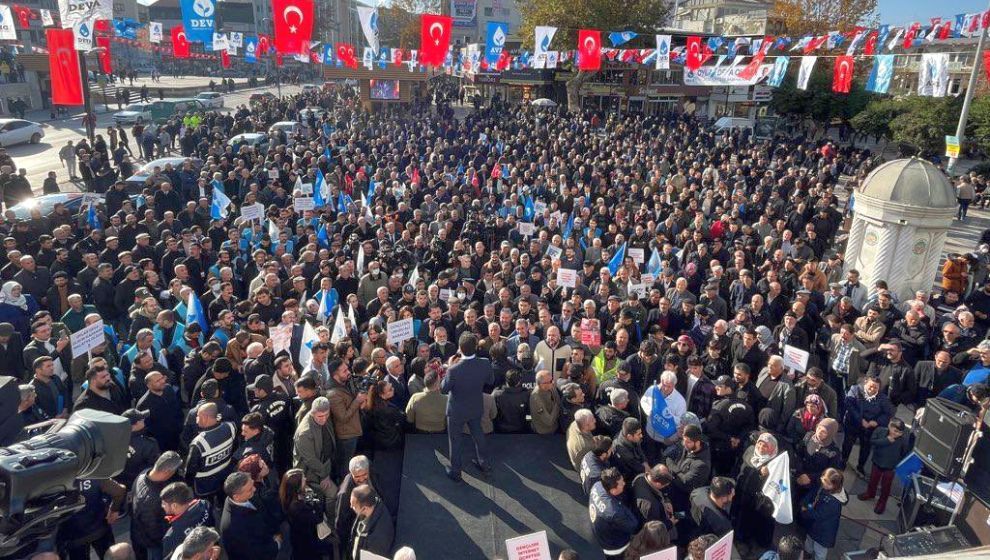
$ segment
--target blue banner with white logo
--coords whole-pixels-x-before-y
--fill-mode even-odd
[[[244,51],[245,61],[252,64],[257,62],[257,49],[258,41],[257,37],[244,37]]]
[[[191,42],[200,42],[206,44],[212,44],[216,13],[216,4],[214,0],[180,0],[180,5],[183,18],[183,25],[187,39]]]
[[[487,22],[485,60],[489,65],[493,65],[498,62],[504,48],[508,32],[508,24],[503,22],[493,22]]]

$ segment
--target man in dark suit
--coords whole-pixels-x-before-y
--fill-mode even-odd
[[[474,334],[464,333],[459,340],[459,353],[453,357],[454,363],[449,369],[441,384],[441,393],[449,395],[446,411],[448,430],[450,467],[446,469],[447,476],[457,482],[461,482],[461,446],[463,425],[467,424],[476,449],[477,458],[471,461],[481,471],[487,473],[491,468],[486,459],[486,445],[480,421],[484,411],[482,394],[485,386],[494,384],[494,371],[488,359],[476,357],[478,339]]]

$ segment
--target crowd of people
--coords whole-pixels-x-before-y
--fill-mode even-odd
[[[140,560],[236,558],[359,558],[362,550],[397,559],[416,556],[394,539],[405,435],[449,432],[453,451],[466,425],[478,443],[490,432],[559,437],[587,495],[592,530],[605,557],[633,559],[675,544],[694,559],[730,529],[744,558],[826,558],[856,476],[868,483],[858,498],[888,508],[893,469],[911,449],[910,427],[897,414],[938,395],[978,408],[986,398],[990,365],[990,287],[983,272],[964,291],[898,299],[880,278],[868,286],[842,261],[843,175],[854,186],[880,161],[870,152],[797,137],[756,142],[743,131],[718,131],[690,115],[583,115],[518,106],[435,111],[424,103],[404,112],[369,112],[349,87],[264,98],[229,111],[185,115],[151,138],[147,156],[166,143],[187,160],[151,172],[137,203],[115,176],[132,151],[122,128],[63,151],[68,172],[95,158],[110,181],[85,183],[106,199],[74,216],[64,208],[0,224],[8,260],[0,269],[0,372],[22,380],[20,414],[0,435],[5,446],[23,437],[23,427],[92,409],[123,415],[133,427],[127,466],[114,480],[79,480],[85,506],[36,551],[72,560],[132,553],[114,545],[114,523],[129,523],[130,547]],[[798,536],[776,539],[772,507],[760,492],[771,460],[789,453]],[[102,320],[106,343],[73,360],[68,336]],[[480,398],[453,402],[461,361],[481,366]],[[300,122],[295,132],[276,131],[267,150],[227,140],[287,120]],[[784,366],[784,345],[810,354],[804,372]],[[413,338],[390,343],[388,325],[413,320]],[[481,446],[473,467],[483,473],[499,465]],[[444,465],[451,480],[462,481],[458,452]],[[315,196],[325,203],[299,211],[295,201]],[[240,214],[260,202],[263,216],[246,221]],[[573,271],[574,286],[560,282],[558,270]]]

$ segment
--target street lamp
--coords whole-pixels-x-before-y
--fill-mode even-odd
[[[278,95],[281,100],[281,96],[282,98],[281,88],[280,69],[278,64],[276,62],[275,66],[276,72],[276,82]],[[262,23],[268,22],[269,23],[268,27],[273,37],[274,35],[273,21],[269,18],[262,19]]]

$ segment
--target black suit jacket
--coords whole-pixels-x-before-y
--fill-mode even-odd
[[[474,357],[466,360],[463,359],[449,369],[441,384],[441,393],[449,395],[446,411],[447,416],[452,419],[467,421],[481,418],[484,411],[482,393],[486,385],[494,385],[494,371],[489,359]],[[454,425],[454,421],[448,423]]]

